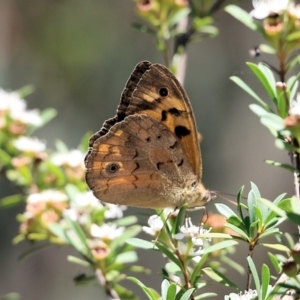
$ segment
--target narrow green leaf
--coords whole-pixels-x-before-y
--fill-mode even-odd
[[[274,268],[277,274],[278,272],[278,275],[281,271],[280,263],[278,261],[276,257],[273,253],[269,252],[268,251],[268,255]]]
[[[238,244],[238,242],[234,240],[226,240],[210,246],[209,247],[204,249],[204,254],[210,253],[215,251],[220,250],[224,248],[227,248]]]
[[[169,27],[173,27],[173,26],[178,24],[178,22],[189,15],[190,11],[190,9],[191,8],[188,7],[178,10],[178,12],[174,14],[170,20],[168,22]]]
[[[19,204],[23,202],[25,197],[23,196],[25,195],[16,194],[18,195],[13,195],[5,197],[1,199],[0,200],[0,207],[5,208],[10,208]]]
[[[0,150],[0,161],[2,166],[0,167],[7,165],[9,165],[12,159],[12,158],[8,153],[1,149]]]
[[[71,255],[68,255],[67,258],[68,261],[82,266],[85,267],[90,267],[91,265],[88,261],[81,259]]]
[[[156,244],[156,245],[162,253],[163,253],[172,261],[177,265],[180,267],[181,267],[181,263],[171,250],[170,250],[165,246],[161,243],[157,241]]]
[[[287,218],[292,222],[299,226],[300,224],[300,215],[295,213],[289,212],[287,212]]]
[[[238,234],[240,236],[246,241],[248,241],[250,238],[247,233],[238,227],[228,223],[226,223],[225,226],[226,227],[232,230]],[[236,238],[235,236],[234,238]]]
[[[67,153],[69,150],[67,146],[64,142],[60,140],[56,140],[55,142],[56,150],[57,148],[58,152],[63,153]]]
[[[266,109],[259,105],[255,104],[250,104],[249,107],[255,114],[261,118],[261,117],[266,116],[270,114],[270,112],[266,110]]]
[[[9,293],[1,297],[1,300],[21,300],[21,295],[17,293],[13,292]]]
[[[144,292],[150,300],[157,300],[160,298],[158,297],[157,297],[151,289],[147,287],[139,280],[133,277],[129,276],[128,278],[127,276],[127,279],[137,284]]]
[[[270,229],[266,229],[260,236],[260,239],[262,239],[268,236],[273,235],[281,233],[280,232],[278,228],[268,228]]]
[[[272,110],[267,103],[264,102],[249,86],[243,81],[239,78],[235,76],[231,76],[230,79],[231,80],[237,84],[239,86],[246,92],[251,96],[265,109],[270,112],[272,112]]]
[[[267,294],[268,289],[270,281],[270,271],[267,265],[265,264],[263,264],[262,267],[262,274],[261,276],[262,280],[261,299],[265,299]]]
[[[267,127],[272,130],[279,131],[284,129],[285,128],[283,119],[281,118],[277,115],[273,114],[269,114],[269,115],[261,117],[260,119],[261,123]]]
[[[116,258],[115,262],[118,263],[126,264],[129,263],[133,263],[137,261],[138,261],[138,257],[136,252],[134,251],[128,251],[126,252],[120,253]]]
[[[250,224],[251,224],[256,221],[256,217],[254,209],[254,205],[256,205],[256,200],[254,192],[251,189],[248,194],[247,202],[248,206],[248,211],[250,220]]]
[[[200,300],[209,298],[218,296],[218,294],[214,293],[204,293],[195,297],[195,300]]]
[[[279,95],[277,97],[278,105],[277,105],[279,116],[284,119],[285,118],[286,118],[288,113],[287,104],[287,97],[288,93],[287,91],[283,91],[277,94]]]
[[[234,211],[227,206],[227,205],[220,203],[216,203],[215,206],[219,213],[226,217],[227,218],[228,218],[232,216],[237,216],[235,217],[239,218]]]
[[[266,44],[260,44],[259,47],[260,50],[265,53],[272,54],[276,54],[276,49],[275,49],[272,47]]]
[[[215,281],[228,287],[231,287],[237,290],[239,290],[238,289],[237,285],[236,285],[222,274],[216,270],[215,270],[211,268],[207,267],[202,270],[205,274]]]
[[[248,264],[252,274],[255,284],[256,289],[259,295],[261,288],[260,283],[257,271],[254,263],[251,257],[249,255],[247,258]]]
[[[176,234],[180,232],[180,229],[185,219],[186,215],[186,210],[187,206],[185,205],[180,208],[180,209],[176,219],[176,223],[174,227],[174,231],[173,234]]]
[[[170,284],[168,280],[164,279],[161,285],[161,290],[162,300],[166,300],[167,299],[167,295],[168,289],[170,285]]]
[[[176,285],[177,284],[173,283],[169,286],[167,293],[167,297],[166,300],[175,300],[176,296]]]
[[[274,76],[272,77],[270,73],[270,69],[263,64],[261,63],[257,65],[253,63],[246,63],[248,66],[256,76],[263,86],[271,99],[276,106],[277,107],[276,93],[275,86],[275,81]]]
[[[244,217],[243,215],[241,203],[242,203],[242,198],[244,187],[245,186],[242,186],[239,191],[237,197],[237,208],[241,219],[244,224]]]
[[[136,216],[127,216],[125,217],[124,217],[120,219],[115,220],[113,223],[119,226],[129,226],[134,224],[137,223],[138,219]]]
[[[300,37],[300,31],[296,31],[286,36],[286,41],[288,42],[292,42],[299,39]]]
[[[191,277],[190,281],[192,286],[195,286],[198,276],[200,273],[205,262],[206,262],[208,255],[209,254],[203,254],[200,260],[195,267],[191,276]]]
[[[42,126],[43,126],[49,122],[57,115],[57,111],[55,109],[51,108],[46,108],[48,109],[44,109],[40,114],[40,116],[42,120]]]
[[[224,8],[224,9],[227,13],[231,14],[231,15],[242,23],[246,26],[252,30],[262,32],[262,30],[261,25],[257,22],[250,16],[248,12],[245,11],[239,7],[235,5],[229,5]]]
[[[284,245],[280,244],[272,244],[260,243],[260,245],[261,245],[268,248],[274,249],[280,251],[289,252],[290,250],[289,248]]]
[[[291,165],[278,162],[271,160],[265,160],[265,164],[266,162],[267,164],[282,168],[292,172],[294,172],[296,169],[292,166]]]
[[[189,300],[195,289],[193,288],[191,289],[190,289],[184,293],[180,299],[181,300]]]
[[[149,249],[153,250],[157,250],[158,249],[155,245],[154,243],[144,240],[143,240],[139,238],[130,238],[126,240],[126,243],[133,246],[137,248],[149,250]]]
[[[221,259],[219,260],[226,264],[231,268],[235,270],[241,274],[242,275],[246,274],[245,273],[245,271],[243,267],[233,259],[233,260],[228,257],[229,256],[224,256],[220,255],[219,259]]]
[[[278,216],[282,217],[286,217],[286,213],[281,209],[277,206],[268,200],[261,198],[257,198],[259,199],[255,199],[265,205],[270,209],[275,212]]]

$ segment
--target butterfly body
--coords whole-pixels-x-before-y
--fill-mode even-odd
[[[153,65],[149,62],[141,62],[136,67],[128,81],[124,91],[115,117],[106,121],[100,131],[90,138],[90,149],[86,157],[86,181],[96,197],[105,202],[140,207],[156,208],[179,207],[186,203],[191,207],[203,205],[206,201],[204,196],[205,190],[201,182],[201,156],[197,136],[196,124],[191,106],[185,92],[178,81],[167,68],[157,64]]]

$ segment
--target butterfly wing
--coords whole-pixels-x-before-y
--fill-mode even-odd
[[[194,116],[188,96],[181,85],[173,74],[165,67],[159,64],[151,64],[150,62],[144,61],[137,65],[131,75],[126,85],[121,97],[121,102],[118,107],[116,116],[106,121],[98,132],[90,138],[90,147],[92,147],[95,141],[100,137],[106,135],[113,126],[122,121],[128,116],[138,114],[144,114],[165,125],[178,139],[192,167],[193,172],[196,174],[198,182],[201,182],[202,170],[202,165],[200,149],[197,136],[197,129]]]
[[[164,125],[146,115],[132,115],[127,117],[110,128],[109,132],[96,140],[93,145],[86,163],[87,170],[86,177],[88,184],[93,191],[96,197],[106,202],[117,204],[124,204],[132,206],[156,208],[172,207],[179,207],[188,201],[192,201],[199,197],[199,188],[197,184],[197,177],[193,172],[189,161],[177,137]],[[190,189],[188,194],[185,190]]]

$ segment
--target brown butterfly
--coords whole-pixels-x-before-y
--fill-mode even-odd
[[[121,102],[118,107],[116,116],[105,121],[100,131],[92,136],[89,143],[90,148],[85,159],[86,171],[86,182],[96,197],[102,201],[115,204],[151,208],[180,207],[186,203],[191,207],[203,206],[210,198],[208,193],[201,183],[202,169],[201,155],[197,135],[197,130],[192,107],[185,91],[173,74],[164,66],[143,61],[136,66],[131,75],[121,96]]]

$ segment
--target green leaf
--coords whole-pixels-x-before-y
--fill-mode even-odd
[[[175,300],[176,296],[176,285],[177,284],[173,283],[169,286],[167,293],[167,295],[166,300]]]
[[[281,271],[280,264],[277,259],[275,255],[270,252],[268,252],[268,255],[276,272],[277,273],[279,274]]]
[[[246,26],[252,30],[262,32],[261,25],[257,22],[250,16],[248,12],[245,11],[239,7],[235,5],[229,5],[224,8],[224,9],[226,12],[230,14]]]
[[[249,256],[247,256],[247,259],[249,267],[252,273],[252,274],[255,284],[256,289],[259,295],[261,288],[260,283],[257,271],[254,263],[251,257]]]
[[[153,250],[157,250],[158,249],[154,243],[140,239],[141,238],[130,238],[126,240],[126,243],[133,246],[137,248],[149,250],[149,249]]]
[[[177,265],[180,267],[181,267],[181,263],[171,250],[170,250],[164,245],[158,241],[157,240],[156,245],[163,254],[164,254],[172,261]]]
[[[243,81],[239,78],[235,76],[231,76],[230,79],[231,80],[237,84],[239,86],[246,92],[251,96],[266,110],[270,112],[272,112],[272,110],[267,103],[264,102],[249,86]]]
[[[296,31],[286,36],[286,41],[288,42],[292,42],[299,39],[300,37],[300,31]]]
[[[273,235],[281,233],[280,232],[278,228],[268,228],[270,229],[266,229],[260,236],[260,239],[262,239],[268,236]]]
[[[278,216],[282,217],[286,217],[286,213],[281,209],[277,206],[268,200],[261,198],[257,198],[259,199],[255,199],[260,202],[264,205],[265,205],[270,209],[275,212]]]
[[[200,260],[195,267],[192,274],[190,278],[191,278],[190,281],[192,286],[195,286],[196,284],[197,279],[199,275],[201,272],[203,266],[207,259],[208,255],[209,254],[203,254]]]
[[[269,115],[261,117],[260,119],[261,123],[267,127],[271,130],[279,131],[284,129],[285,128],[283,119],[281,118],[277,115],[273,114],[269,114]]]
[[[272,47],[266,44],[260,44],[259,47],[260,50],[265,53],[272,54],[276,54],[276,49],[275,49]]]
[[[93,133],[91,132],[86,132],[88,133],[84,134],[80,141],[79,146],[78,144],[78,149],[84,153],[87,152],[87,151],[89,147],[89,140]]]
[[[82,266],[85,267],[90,267],[91,265],[88,261],[81,259],[71,255],[68,255],[67,258],[68,261]]]
[[[266,116],[270,114],[270,112],[269,112],[261,106],[256,104],[250,104],[249,107],[257,116],[261,117]]]
[[[189,300],[195,289],[193,288],[190,289],[184,293],[180,299],[181,300]]]
[[[285,213],[287,214],[287,218],[292,222],[299,226],[300,224],[300,215],[295,213],[289,212]]]
[[[216,203],[215,206],[219,213],[227,218],[228,218],[232,216],[237,216],[235,217],[239,218],[232,209],[230,209],[227,205],[220,203]]]
[[[279,95],[277,97],[278,105],[277,105],[279,116],[284,119],[285,118],[286,118],[288,113],[287,104],[287,97],[288,93],[287,91],[283,91],[277,94]]]
[[[69,151],[69,150],[67,146],[64,142],[60,140],[56,140],[55,143],[56,148],[59,153],[68,153]]]
[[[195,297],[195,300],[199,300],[206,299],[211,297],[215,297],[219,295],[215,293],[204,293]]]
[[[126,252],[120,253],[116,258],[115,262],[118,263],[126,264],[127,263],[133,263],[137,261],[138,261],[138,257],[136,252],[134,251],[128,251]]]
[[[287,66],[287,70],[288,72],[294,68],[298,65],[300,64],[300,55],[296,55],[292,57],[288,60]],[[293,75],[292,77],[294,77]],[[290,77],[289,79],[291,79]]]
[[[167,295],[168,289],[170,286],[170,284],[168,280],[164,279],[161,285],[161,290],[162,300],[166,300],[167,299]]]
[[[19,94],[20,98],[24,99],[24,98],[33,93],[35,89],[33,85],[27,85],[16,91]]]
[[[23,196],[25,195],[15,194],[17,195],[13,195],[5,197],[1,199],[0,200],[0,207],[5,208],[10,208],[19,204],[23,202],[25,197]]]
[[[292,172],[296,171],[296,169],[292,166],[291,165],[278,162],[271,160],[265,160],[265,164],[266,162],[267,164],[282,168]]]
[[[248,241],[250,238],[247,233],[238,227],[228,223],[224,225],[226,226],[224,227],[226,227],[232,230],[242,237],[245,241]],[[235,236],[234,238],[236,238]]]
[[[187,206],[185,205],[181,207],[178,214],[176,219],[176,223],[174,227],[174,231],[173,234],[176,234],[180,232],[180,229],[185,219],[186,215],[186,210]]]
[[[238,263],[234,260],[231,259],[227,256],[220,255],[220,258],[219,256],[220,261],[221,261],[226,264],[231,268],[232,268],[238,272],[243,275],[245,274],[245,271],[243,267]]]
[[[211,268],[207,267],[202,270],[205,274],[215,281],[228,287],[231,287],[236,289],[237,291],[238,289],[238,287],[231,281],[222,274],[216,270],[215,270]]]
[[[261,294],[262,298],[260,299],[265,299],[265,298],[267,294],[270,281],[270,271],[267,265],[265,264],[263,264],[262,267],[262,276],[261,274],[262,281],[262,285]]]
[[[144,292],[150,300],[158,300],[160,298],[159,296],[154,293],[156,292],[151,289],[145,286],[142,282],[137,279],[133,277],[127,277],[128,280],[130,280],[138,285]]]
[[[250,219],[250,224],[251,224],[256,221],[256,217],[254,209],[254,205],[256,205],[256,198],[254,193],[251,189],[248,194],[247,202],[248,206],[249,217]]]
[[[237,208],[241,219],[244,224],[244,218],[242,210],[242,204],[241,206],[242,201],[242,197],[244,188],[244,186],[242,186],[239,191],[237,197]]]
[[[263,86],[277,108],[276,90],[275,79],[273,74],[269,68],[264,64],[260,63],[257,65],[253,63],[246,63],[248,66],[256,76]]]
[[[284,245],[280,244],[272,244],[260,243],[260,245],[261,245],[268,248],[274,249],[280,251],[289,252],[290,250],[289,248]]]
[[[205,254],[220,250],[224,248],[227,248],[238,244],[238,242],[234,240],[226,240],[210,246],[209,247],[204,249],[204,254]]]

